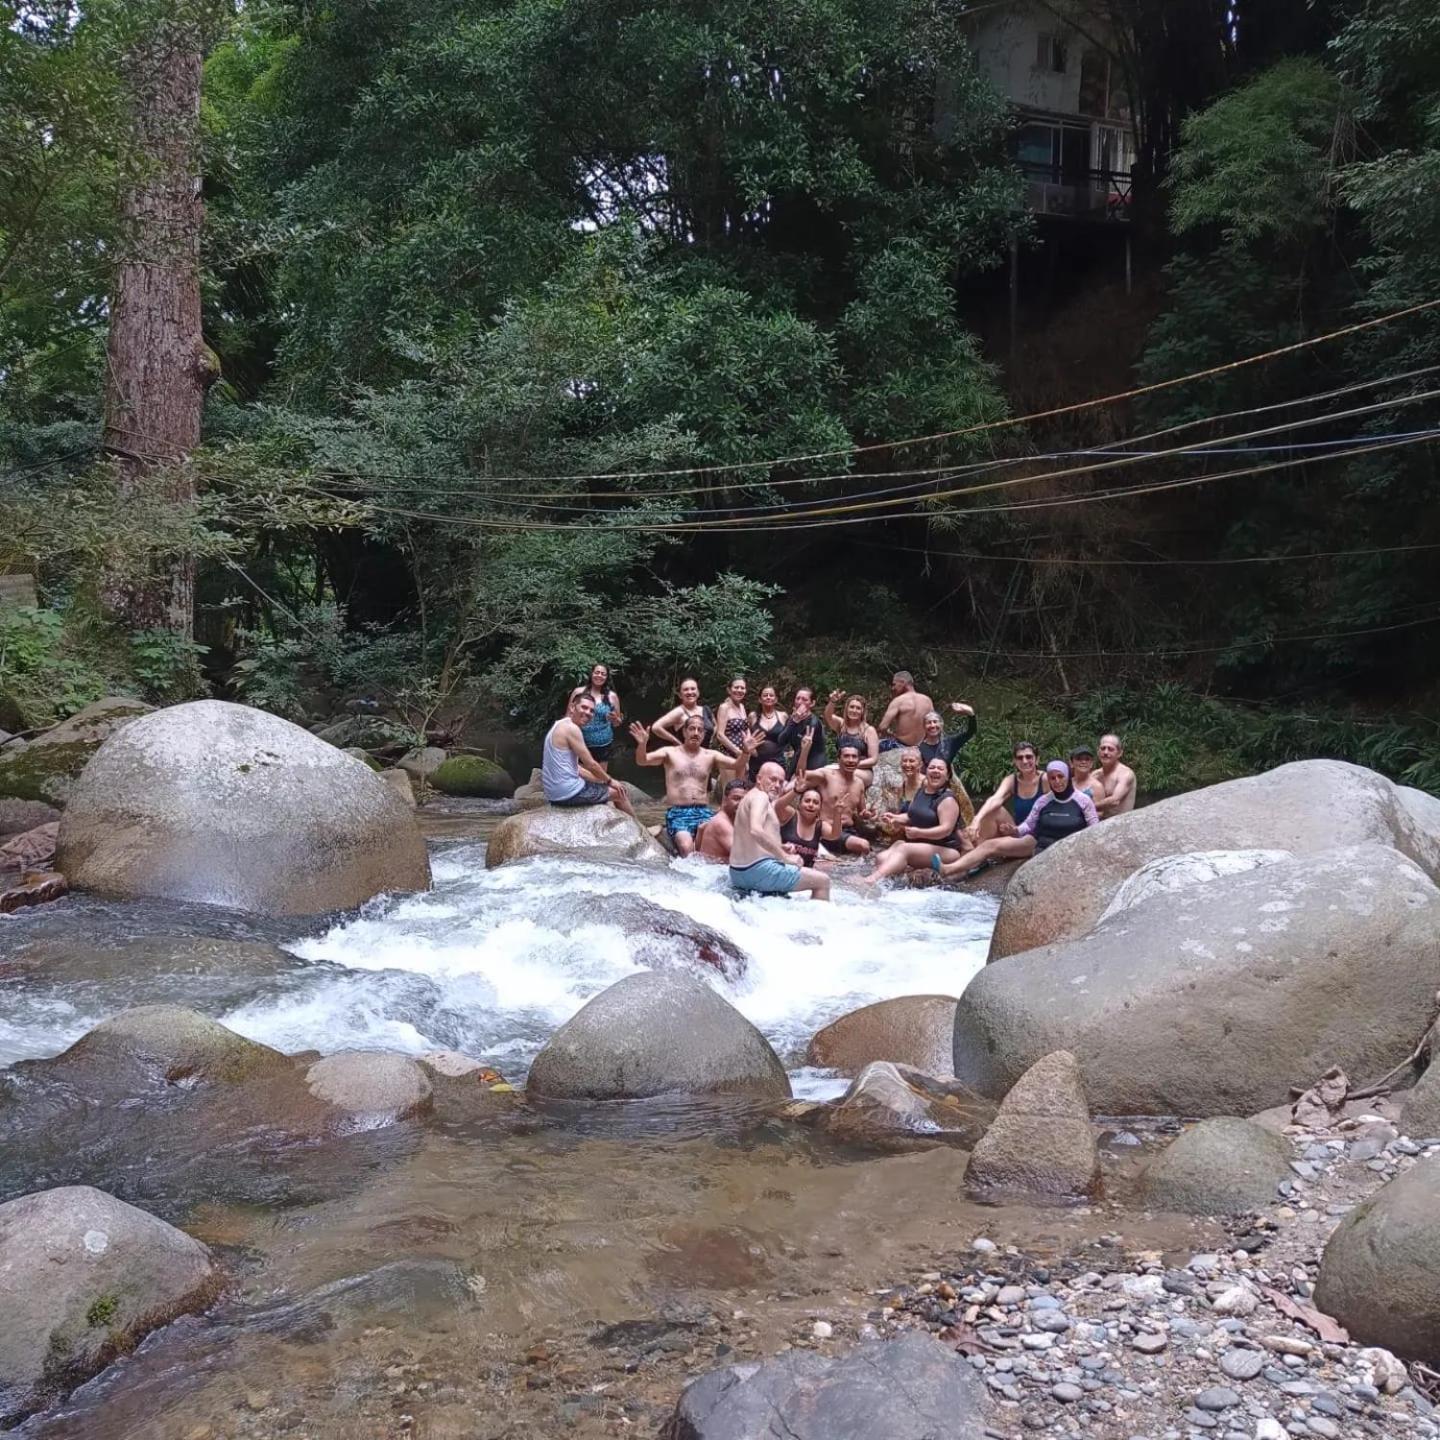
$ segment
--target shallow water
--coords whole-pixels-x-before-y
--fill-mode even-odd
[[[25,1424],[25,1435],[110,1440],[214,1440],[235,1436],[515,1437],[653,1435],[685,1374],[795,1339],[818,1308],[863,1322],[875,1290],[984,1234],[1060,1256],[1094,1244],[1116,1221],[1106,1210],[987,1209],[964,1198],[962,1154],[945,1148],[899,1157],[849,1150],[762,1107],[671,1098],[625,1105],[441,1106],[425,1119],[357,1135],[298,1138],[266,1125],[229,1096],[170,1093],[110,1108],[21,1078],[15,1105],[0,1104],[0,1199],[55,1184],[94,1183],[185,1228],[214,1247],[230,1279],[226,1296],[210,1315],[173,1324],[87,1386]],[[0,1063],[50,1055],[126,1003],[188,1002],[252,1037],[288,1051],[372,1047],[464,1050],[519,1080],[546,1036],[599,990],[648,963],[686,965],[715,985],[773,1040],[801,1092],[829,1093],[838,1083],[798,1069],[812,1031],[868,1000],[913,992],[958,993],[982,963],[998,902],[991,897],[918,890],[863,896],[839,873],[835,904],[734,898],[720,868],[689,860],[659,872],[549,860],[484,871],[483,845],[494,807],[453,805],[425,816],[434,844],[435,890],[322,922],[264,922],[201,906],[104,903],[80,896],[0,923]],[[732,983],[694,959],[693,944],[636,932],[633,907],[642,901],[708,929],[746,956],[745,975]],[[1154,1245],[1210,1243],[1173,1222],[1152,1228]],[[1140,1147],[1116,1147],[1107,1160],[1118,1193]]]

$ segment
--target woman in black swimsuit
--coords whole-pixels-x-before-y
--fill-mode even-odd
[[[783,849],[799,858],[803,867],[809,867],[815,864],[822,842],[820,817],[823,806],[823,791],[819,785],[811,785],[804,789],[797,800],[792,794],[776,803],[777,816],[784,810],[790,811],[789,816],[782,821],[780,832]]]
[[[942,864],[957,860],[968,844],[960,827],[960,806],[949,787],[950,773],[948,764],[938,757],[931,760],[925,771],[925,782],[903,814],[888,815],[882,818],[899,828],[900,839],[886,850],[872,873],[861,881],[871,885],[909,869],[929,870],[937,856]]]
[[[755,779],[761,765],[772,762],[783,763],[783,750],[779,738],[787,723],[788,716],[778,708],[778,696],[774,687],[767,684],[760,693],[759,711],[750,713],[749,719],[750,729],[761,737],[750,763],[750,778]]]
[[[732,679],[727,689],[727,696],[717,708],[715,716],[716,732],[716,747],[737,756],[748,738],[750,727],[749,713],[746,708],[747,682],[743,676]]]

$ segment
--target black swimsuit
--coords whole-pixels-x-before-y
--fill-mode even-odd
[[[918,747],[925,765],[935,758],[943,759],[948,766],[953,766],[958,753],[976,733],[978,726],[974,716],[965,716],[960,730],[933,743],[922,740]]]
[[[784,724],[778,712],[772,716],[772,724],[767,728],[762,717],[758,716],[753,730],[762,736],[750,761],[749,773],[752,780],[757,777],[759,769],[763,764],[773,762],[782,762],[783,750],[778,737],[784,731]]]
[[[1052,797],[1040,812],[1034,830],[1037,852],[1086,828],[1087,823],[1084,812],[1078,803],[1074,789],[1063,799]]]
[[[803,867],[813,866],[816,860],[821,842],[820,826],[817,822],[813,838],[807,840],[798,833],[798,817],[792,815],[781,827],[780,831],[782,842],[794,848],[802,862]]]
[[[911,800],[906,807],[908,823],[917,828],[932,829],[941,824],[938,812],[939,805],[947,795],[953,797],[948,787],[933,794],[923,787]],[[933,844],[942,848],[957,849],[956,836],[960,827],[956,825],[949,835],[939,840],[923,842]]]

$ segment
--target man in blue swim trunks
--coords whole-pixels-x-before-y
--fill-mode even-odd
[[[665,768],[667,802],[665,828],[678,854],[687,856],[695,852],[697,831],[716,813],[707,802],[711,780],[717,772],[726,779],[746,770],[760,737],[752,734],[738,755],[732,756],[703,746],[705,727],[702,717],[694,716],[685,721],[682,728],[682,744],[649,751],[650,730],[637,722],[629,731],[637,744],[636,761],[642,766]]]
[[[757,772],[756,785],[741,802],[734,821],[734,834],[730,857],[730,877],[732,885],[740,892],[764,895],[789,895],[797,891],[810,893],[818,900],[829,901],[831,884],[829,875],[817,869],[804,867],[784,849],[773,801],[785,785],[784,768],[777,763],[768,761]]]

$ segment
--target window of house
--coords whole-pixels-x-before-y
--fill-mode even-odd
[[[1037,36],[1036,68],[1062,75],[1068,71],[1068,49],[1063,37],[1051,34],[1042,33]]]

